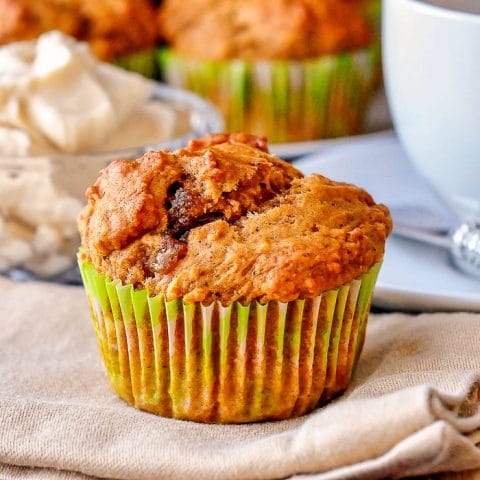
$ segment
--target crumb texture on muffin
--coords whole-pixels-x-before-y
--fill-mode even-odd
[[[159,12],[159,26],[162,34],[175,50],[184,55],[195,58],[228,59],[236,58],[255,59],[301,59],[363,48],[371,42],[373,37],[372,28],[365,11],[369,0],[298,0],[293,2],[288,0],[196,0],[186,3],[175,0],[163,0]]]
[[[288,163],[268,154],[265,138],[242,134],[221,134],[190,142],[188,147],[172,152],[161,151],[149,152],[136,161],[115,161],[102,171],[96,183],[87,190],[87,203],[78,221],[83,246],[82,259],[92,262],[97,270],[108,277],[139,288],[147,288],[151,294],[164,294],[168,300],[183,297],[186,302],[210,302],[217,300],[223,303],[278,300],[286,302],[299,298],[311,298],[326,290],[337,287],[361,275],[382,258],[385,240],[392,228],[388,208],[375,204],[370,194],[355,186],[332,181],[320,175],[305,177]]]

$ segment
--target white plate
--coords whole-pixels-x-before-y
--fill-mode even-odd
[[[391,208],[393,215],[401,210],[413,210],[417,207],[424,207],[436,215],[441,221],[446,209],[445,205],[426,183],[413,169],[393,133],[385,133],[354,139],[350,138],[329,147],[296,162],[296,166],[307,174],[316,172],[337,180],[355,183],[367,189],[374,197],[376,201],[385,203]],[[373,304],[380,307],[403,310],[428,311],[480,311],[480,280],[465,275],[456,270],[450,263],[448,253],[444,250],[397,237],[393,234],[387,242],[384,263],[378,280]]]
[[[480,312],[480,281],[462,274],[450,264],[448,253],[442,249],[421,244],[413,241],[391,236],[387,242],[385,258],[377,284],[374,296],[374,305],[392,309],[423,311],[473,311]]]
[[[342,145],[347,141],[357,140],[357,139],[361,140],[368,137],[378,135],[378,133],[369,133],[362,135],[339,138],[307,141],[299,142],[281,143],[269,145],[269,152],[283,159],[293,159],[300,156],[309,154],[340,145]]]

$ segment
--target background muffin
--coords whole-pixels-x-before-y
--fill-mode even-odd
[[[158,39],[158,28],[154,21],[156,10],[155,6],[148,0],[0,0],[0,45],[15,41],[33,39],[50,30],[59,30],[80,40],[88,41],[98,58],[109,61],[117,60],[126,67],[134,67],[148,76],[154,75],[153,47]]]
[[[160,52],[161,69],[167,82],[190,89],[213,100],[225,115],[229,129],[267,134],[273,142],[304,140],[353,134],[361,132],[367,104],[379,81],[380,59],[378,40],[378,27],[380,3],[376,0],[304,0],[293,2],[282,0],[219,0],[198,0],[188,5],[172,0],[164,0],[159,9],[160,31],[172,48]]]
[[[150,152],[135,162],[117,161],[108,166],[87,193],[88,203],[78,221],[83,245],[80,263],[102,354],[112,385],[119,395],[137,407],[163,415],[209,422],[242,422],[299,415],[345,389],[361,349],[372,291],[391,221],[386,207],[375,204],[367,192],[351,185],[334,182],[318,175],[305,178],[292,166],[266,153],[266,140],[246,135],[213,135],[175,152]]]

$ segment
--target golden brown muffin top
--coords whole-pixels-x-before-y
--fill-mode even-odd
[[[151,294],[165,294],[168,300],[183,297],[188,302],[220,300],[224,305],[236,300],[247,302],[256,299],[262,302],[272,300],[289,301],[299,298],[308,298],[357,278],[382,258],[385,240],[392,228],[388,208],[374,203],[369,194],[356,186],[332,181],[319,175],[305,177],[288,163],[268,154],[266,139],[243,134],[226,135],[222,134],[191,142],[188,147],[174,152],[153,151],[134,161],[115,161],[102,171],[98,180],[86,193],[88,203],[80,215],[79,224],[83,248],[82,258],[93,263],[97,270],[109,277],[140,288],[147,288]]]
[[[161,33],[177,52],[188,57],[204,59],[230,59],[234,58],[255,59],[301,59],[363,48],[372,41],[372,29],[366,13],[366,6],[370,0],[194,0],[182,3],[177,0],[163,0],[159,10],[159,23]]]
[[[105,60],[111,60],[116,57],[130,53],[140,49],[150,47],[155,43],[158,33],[158,28],[155,21],[156,11],[149,0],[0,0],[0,45],[8,42],[33,39],[49,30],[56,29],[90,43],[93,50],[98,57]]]

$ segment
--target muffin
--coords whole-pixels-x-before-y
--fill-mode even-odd
[[[349,135],[361,132],[368,103],[379,82],[380,74],[380,54],[378,36],[380,0],[302,0],[291,2],[283,0],[198,0],[187,4],[173,0],[163,0],[159,10],[159,30],[169,47],[159,51],[160,69],[167,83],[192,90],[212,100],[223,112],[230,130],[266,134],[272,142],[287,142]]]
[[[114,61],[127,68],[152,76],[156,74],[153,47],[158,37],[158,28],[154,21],[156,10],[149,0],[44,0],[40,2],[36,0],[0,0],[0,9],[2,16],[0,23],[0,45],[15,41],[33,39],[50,30],[59,30],[80,40],[88,41],[97,57],[107,61]]]
[[[135,407],[165,416],[202,422],[238,423],[299,416],[339,394],[347,387],[363,344],[371,296],[384,251],[385,240],[392,228],[388,208],[375,204],[368,192],[352,185],[335,182],[320,175],[305,177],[289,164],[269,154],[265,138],[242,134],[219,134],[192,141],[188,147],[172,152],[152,150],[136,161],[115,161],[108,166],[86,194],[88,202],[78,219],[82,243],[79,261],[100,349],[111,384],[119,396]]]

